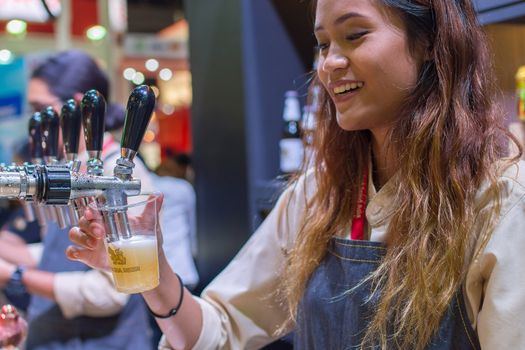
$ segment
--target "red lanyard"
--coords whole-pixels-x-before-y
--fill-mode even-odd
[[[368,168],[366,165],[363,177],[363,182],[362,187],[361,196],[357,204],[357,208],[356,213],[352,220],[351,235],[352,240],[364,240],[364,229],[366,221],[365,211],[366,207],[366,203],[368,188]]]

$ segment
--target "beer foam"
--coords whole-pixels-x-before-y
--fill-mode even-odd
[[[152,245],[156,245],[156,237],[149,235],[137,235],[127,239],[122,239],[110,243],[114,248],[118,248],[122,249],[127,247],[148,248]]]

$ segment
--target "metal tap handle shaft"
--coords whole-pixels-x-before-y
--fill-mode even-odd
[[[135,88],[130,95],[127,105],[126,117],[121,144],[122,149],[128,149],[137,152],[151,117],[155,104],[155,95],[152,89],[146,85],[142,85]]]
[[[29,120],[28,128],[29,134],[29,139],[31,158],[34,160],[41,160],[43,157],[42,141],[41,132],[41,126],[42,120],[40,112],[35,112]]]
[[[59,118],[58,114],[54,111],[52,107],[48,107],[41,111],[41,127],[42,145],[44,157],[49,158],[56,158],[58,155],[59,127]]]
[[[64,149],[67,156],[72,154],[75,158],[78,153],[81,123],[81,117],[80,108],[77,102],[73,99],[69,99],[62,107],[61,112],[60,121],[63,137]]]
[[[83,123],[86,148],[89,151],[96,151],[100,152],[102,150],[103,142],[103,136],[105,128],[104,121],[106,110],[106,101],[102,94],[95,90],[90,90],[84,94],[81,104],[81,114]]]
[[[35,221],[35,215],[32,204],[34,204],[33,203],[25,201],[21,201],[21,205],[23,209],[24,215],[24,217],[27,222],[31,222]]]

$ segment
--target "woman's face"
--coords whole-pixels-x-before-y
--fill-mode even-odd
[[[49,106],[53,107],[53,108],[58,114],[62,106],[62,103],[59,98],[53,95],[50,91],[48,86],[46,82],[38,78],[34,78],[29,81],[27,92],[27,99],[33,110],[34,111],[40,111],[45,108]]]
[[[27,99],[29,104],[34,112],[41,111],[49,106],[50,106],[59,114],[62,107],[62,102],[57,96],[53,95],[50,91],[47,83],[41,79],[34,78],[29,81],[28,85],[27,94]],[[62,131],[60,128],[59,135],[59,151],[63,146]],[[83,150],[83,142],[80,142],[80,150]]]
[[[414,87],[422,59],[416,58],[410,53],[403,21],[394,12],[372,0],[318,0],[316,12],[315,33],[319,47],[318,75],[336,107],[338,124],[345,130],[386,129],[398,118],[402,102]]]

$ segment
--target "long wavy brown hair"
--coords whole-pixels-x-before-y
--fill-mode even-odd
[[[401,116],[389,133],[389,143],[397,152],[397,184],[387,232],[387,253],[379,267],[369,278],[380,292],[380,298],[361,346],[380,345],[383,349],[392,344],[404,349],[423,349],[436,331],[449,304],[463,282],[479,242],[486,242],[490,235],[490,227],[480,233],[473,230],[475,221],[480,219],[480,208],[476,207],[474,197],[483,182],[487,182],[497,198],[498,161],[506,156],[509,138],[518,143],[502,126],[502,114],[495,105],[496,91],[487,41],[477,22],[475,11],[470,0],[370,0],[391,9],[403,18],[411,51],[421,47],[429,50],[430,58],[420,66],[417,84],[406,99]],[[355,210],[365,165],[368,161],[371,139],[370,131],[345,131],[338,126],[335,116],[335,107],[324,90],[321,95],[322,104],[314,137],[316,193],[307,203],[306,213],[295,245],[290,254],[284,281],[292,322],[310,276],[325,256],[329,240],[347,226]],[[497,217],[498,204],[486,220],[493,225]],[[508,161],[517,161],[520,155]]]

